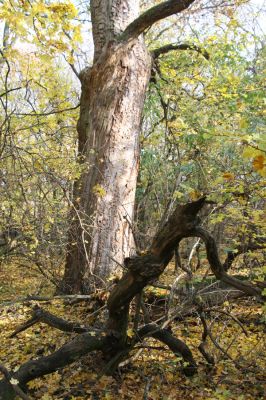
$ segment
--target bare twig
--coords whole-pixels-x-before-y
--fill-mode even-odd
[[[34,116],[32,117],[41,116],[47,116],[55,114],[57,114],[74,110],[78,109],[80,106],[80,104],[75,105],[77,106],[67,108],[65,109],[57,110],[53,110],[49,112],[39,113],[15,113],[15,115],[22,116]]]
[[[164,54],[166,54],[171,51],[178,50],[192,50],[197,52],[201,54],[205,59],[209,60],[210,57],[207,51],[203,49],[198,46],[192,44],[184,43],[182,44],[169,44],[156,49],[151,52],[152,55],[155,59]]]
[[[95,294],[90,294],[92,295],[59,295],[50,297],[48,296],[31,296],[31,295],[13,300],[9,300],[2,303],[0,303],[0,306],[7,306],[12,305],[18,303],[26,303],[30,301],[38,301],[43,302],[41,301],[47,302],[62,299],[62,300],[67,299],[78,300],[82,300],[86,301],[92,299],[94,295]]]
[[[151,385],[151,378],[147,377],[146,380],[145,388],[144,389],[143,400],[148,400],[149,398],[149,393]]]
[[[205,312],[215,312],[226,315],[233,319],[240,327],[245,335],[248,336],[248,332],[247,331],[243,325],[239,320],[238,318],[227,312],[223,310],[213,309],[212,309],[208,308],[210,309],[205,309]]]
[[[205,341],[208,335],[210,339],[214,345],[224,356],[232,361],[236,367],[240,367],[238,363],[229,355],[227,351],[223,349],[213,336],[211,331],[207,325],[205,318],[204,312],[200,310],[199,314],[201,321],[204,327],[204,336],[206,335]]]

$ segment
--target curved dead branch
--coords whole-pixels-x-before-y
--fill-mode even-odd
[[[207,346],[207,340],[209,333],[208,327],[205,319],[203,314],[203,310],[201,309],[199,313],[200,317],[203,327],[202,340],[199,346],[198,347],[199,350],[203,356],[210,365],[214,365],[215,363],[214,357],[210,354],[209,353],[206,348]]]
[[[184,366],[183,371],[187,376],[191,376],[195,374],[197,370],[197,366],[192,354],[189,348],[184,342],[177,338],[173,336],[169,330],[165,329],[160,329],[155,323],[151,323],[141,328],[138,332],[138,336],[141,338],[148,337],[152,337],[158,340],[167,345],[172,352],[179,357],[181,355],[183,359],[187,365]]]
[[[170,331],[160,328],[155,324],[147,324],[138,331],[138,336],[132,341],[127,336],[129,309],[130,304],[134,297],[141,292],[144,287],[158,278],[164,270],[173,256],[175,248],[182,238],[195,236],[200,237],[205,243],[209,264],[216,278],[230,285],[251,296],[260,296],[260,290],[251,283],[242,281],[228,275],[220,261],[215,241],[209,233],[199,226],[200,219],[196,216],[205,203],[205,197],[194,202],[183,205],[178,205],[173,213],[161,225],[147,253],[125,259],[125,266],[127,270],[110,294],[107,305],[109,316],[106,327],[105,333],[97,331],[82,333],[73,340],[62,347],[51,355],[27,362],[11,375],[18,383],[22,390],[29,381],[55,371],[73,362],[92,351],[99,350],[103,352],[105,357],[108,361],[106,370],[111,370],[121,362],[141,339],[147,336],[153,337],[164,343],[176,354],[181,355],[186,363],[184,367],[184,373],[190,375],[196,372],[197,367],[192,354],[186,344],[172,335]],[[81,332],[87,328],[66,321],[42,310],[37,308],[32,318],[25,324],[25,329],[37,321],[41,321],[59,329],[72,332]],[[0,384],[0,400],[10,400],[15,398],[15,392],[8,380],[2,380]]]
[[[234,287],[242,291],[248,295],[255,296],[261,295],[261,290],[250,282],[242,281],[227,274],[222,263],[219,258],[217,247],[214,239],[209,232],[201,227],[196,227],[194,231],[192,236],[197,236],[201,238],[204,242],[206,247],[207,255],[208,260],[212,271],[216,277],[218,279],[229,285]]]
[[[178,205],[173,213],[163,224],[159,229],[153,240],[148,253],[142,256],[137,256],[125,259],[125,265],[128,271],[117,284],[111,293],[107,305],[109,312],[108,330],[125,343],[128,320],[128,313],[130,303],[133,299],[146,285],[160,276],[172,258],[177,244],[182,238],[191,236],[199,221],[197,214],[204,204],[205,198],[202,198],[194,202],[183,205]]]

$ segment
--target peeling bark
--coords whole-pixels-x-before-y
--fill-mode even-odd
[[[130,250],[133,246],[132,235],[129,222],[133,217],[135,194],[139,157],[139,136],[140,122],[143,103],[150,72],[150,58],[141,39],[126,45],[111,43],[107,47],[93,67],[84,71],[81,76],[82,86],[80,117],[78,124],[79,141],[80,145],[79,151],[82,162],[87,172],[82,173],[81,178],[76,182],[74,195],[75,201],[72,213],[72,221],[64,281],[65,291],[76,292],[87,292],[93,283],[99,285],[113,271],[119,267],[114,260],[122,264],[124,257],[130,256]]]
[[[91,68],[86,68],[80,75],[82,87],[81,92],[80,117],[77,128],[79,141],[79,159],[83,168],[80,179],[75,183],[65,273],[61,288],[62,293],[85,293],[91,291],[94,285],[104,286],[106,277],[116,270],[125,257],[131,256],[133,245],[131,223],[133,216],[139,159],[139,142],[140,124],[145,94],[151,72],[151,58],[140,35],[148,27],[157,21],[187,8],[195,0],[167,1],[157,5],[139,16],[139,0],[91,0],[91,7],[93,38],[95,48],[94,61]]]

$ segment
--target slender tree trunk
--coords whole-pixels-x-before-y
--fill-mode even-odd
[[[118,42],[114,39],[136,15],[138,11],[137,2],[113,1],[111,7],[107,1],[92,1],[92,16],[95,50],[93,67],[84,69],[80,76],[82,85],[80,115],[78,124],[79,146],[79,154],[82,170],[81,177],[74,185],[74,200],[71,215],[70,237],[63,283],[65,292],[83,292],[88,290],[92,283],[100,284],[122,263],[124,258],[130,255],[130,251],[134,246],[130,224],[133,216],[135,192],[139,160],[139,141],[140,122],[146,89],[150,73],[150,57],[141,38],[134,39],[128,42]]]

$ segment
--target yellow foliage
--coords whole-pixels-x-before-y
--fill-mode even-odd
[[[189,196],[192,201],[194,201],[198,200],[201,196],[201,192],[196,189],[194,190],[193,190],[189,192]]]
[[[106,191],[105,190],[100,184],[96,184],[93,188],[92,190],[94,194],[98,195],[97,196],[102,198],[103,197],[106,195]]]
[[[48,393],[45,393],[41,398],[41,400],[53,400],[53,396],[52,398]]]
[[[265,157],[261,154],[257,156],[256,156],[253,161],[253,167],[255,171],[259,171],[263,169],[265,165]]]
[[[127,330],[127,336],[131,338],[134,336],[134,332],[132,328],[131,328]]]
[[[223,174],[223,178],[226,180],[230,181],[234,180],[235,177],[233,173],[227,172]]]

